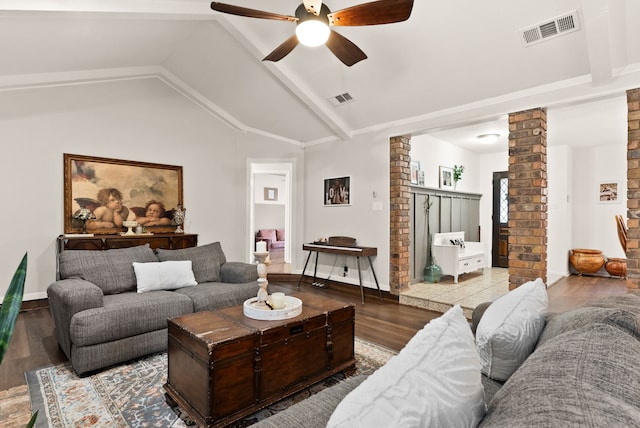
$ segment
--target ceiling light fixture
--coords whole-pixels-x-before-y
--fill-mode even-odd
[[[500,135],[498,134],[482,134],[477,136],[477,139],[483,144],[492,144],[497,142]]]
[[[308,12],[302,3],[296,10],[295,14],[298,19],[297,27],[295,32],[299,42],[306,46],[312,47],[319,46],[327,42],[330,34],[328,15],[330,11],[326,5],[322,4],[321,9],[318,15]]]

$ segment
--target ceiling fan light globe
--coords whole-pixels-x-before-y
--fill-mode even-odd
[[[296,29],[296,35],[300,43],[306,46],[313,47],[322,45],[328,40],[330,33],[330,29],[328,25],[318,20],[311,19],[298,23]]]

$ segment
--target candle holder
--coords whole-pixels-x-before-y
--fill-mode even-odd
[[[255,252],[254,255],[258,262],[257,271],[259,277],[257,281],[259,287],[257,295],[257,302],[255,307],[259,309],[270,309],[266,302],[267,302],[268,294],[267,287],[268,283],[267,276],[267,268],[264,262],[270,253],[266,252]]]

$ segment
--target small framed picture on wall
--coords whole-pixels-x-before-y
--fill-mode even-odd
[[[611,180],[609,181],[601,181],[598,185],[598,190],[597,203],[619,203],[620,201],[619,197],[620,183],[617,181]]]
[[[418,176],[420,169],[420,162],[418,161],[411,161],[410,166],[410,180],[411,184],[418,184],[419,181]]]
[[[347,206],[351,204],[351,186],[350,175],[345,177],[329,178],[324,180],[324,206]]]
[[[453,177],[453,168],[443,166],[439,166],[439,188],[447,190],[452,190],[454,186]]]
[[[278,199],[278,190],[277,188],[265,187],[264,190],[264,200],[269,201],[277,201]]]

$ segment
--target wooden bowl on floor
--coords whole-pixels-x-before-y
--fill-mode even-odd
[[[605,260],[601,250],[587,249],[572,249],[569,259],[572,266],[581,274],[586,273],[593,274],[599,271],[605,264]]]
[[[627,275],[627,264],[626,259],[618,258],[608,258],[605,264],[605,270],[612,276],[620,277],[625,279]]]

